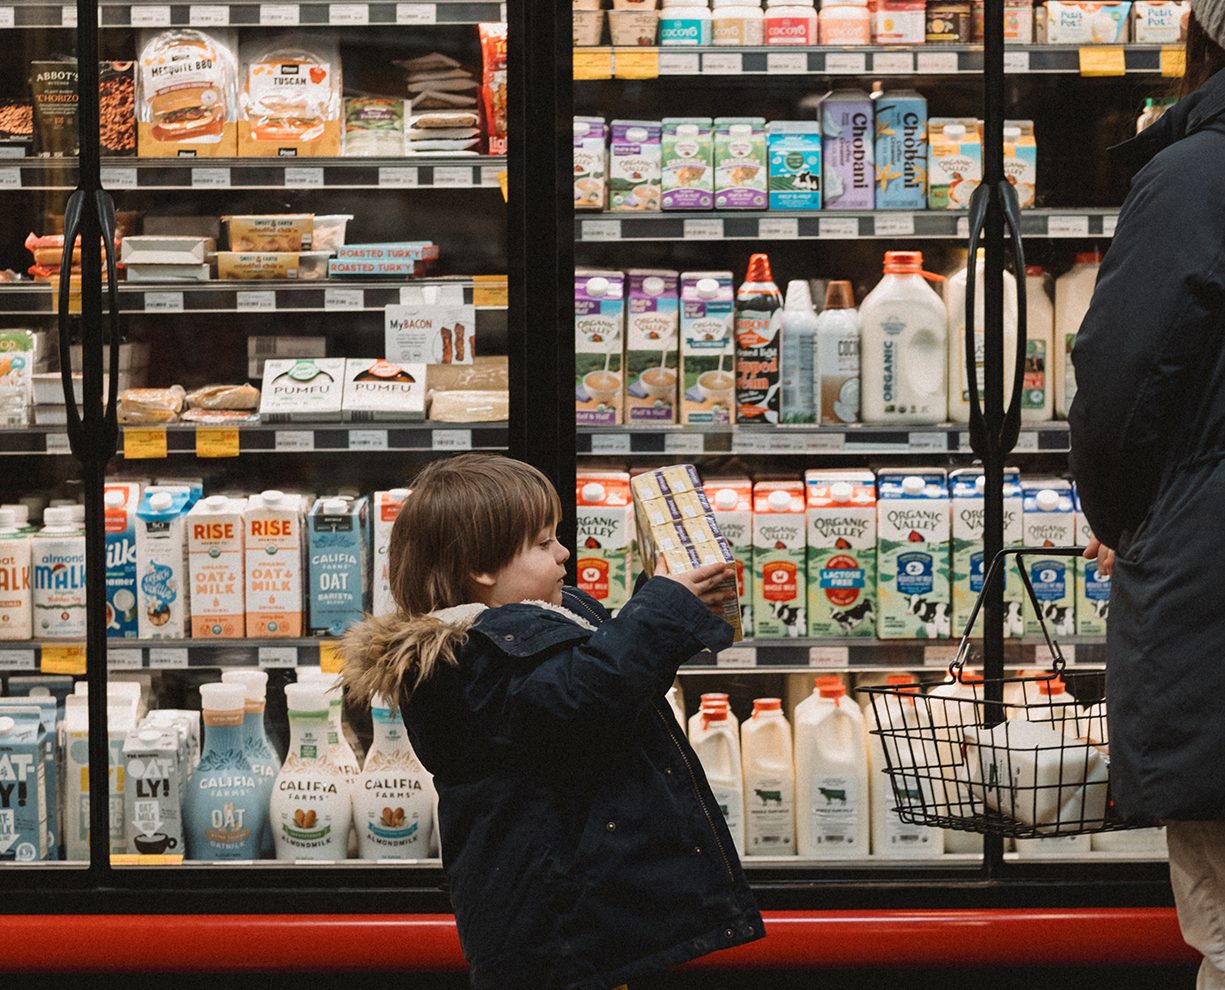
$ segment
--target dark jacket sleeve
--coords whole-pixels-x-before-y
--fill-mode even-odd
[[[1149,509],[1199,399],[1193,386],[1199,370],[1215,361],[1225,292],[1221,272],[1225,242],[1225,180],[1220,169],[1206,169],[1204,155],[1219,153],[1220,136],[1199,133],[1164,150],[1138,174],[1121,213],[1113,242],[1103,263],[1092,302],[1072,350],[1078,392],[1070,410],[1071,464],[1087,520],[1102,543],[1116,548],[1137,529]]]

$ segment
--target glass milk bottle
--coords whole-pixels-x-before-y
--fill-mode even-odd
[[[185,801],[185,827],[188,858],[203,860],[250,860],[258,857],[260,835],[266,826],[267,806],[262,797],[261,784],[244,752],[245,690],[242,685],[215,683],[202,685],[200,691],[205,731],[203,752],[199,763],[191,777]]]
[[[222,675],[223,683],[242,685],[245,693],[245,715],[243,725],[243,750],[260,784],[261,800],[265,809],[269,806],[276,778],[281,766],[281,761],[266,733],[265,720],[266,690],[268,675],[260,670],[225,671]],[[273,858],[275,851],[271,829],[268,825],[264,830],[260,843],[260,854],[266,858]]]
[[[360,858],[367,860],[396,859],[421,859],[429,856],[434,824],[433,810],[435,790],[431,777],[414,754],[398,707],[377,695],[372,701],[373,740],[352,795],[354,823],[357,830]]]
[[[270,815],[278,860],[337,860],[346,858],[352,816],[349,781],[329,754],[329,699],[323,687],[317,683],[289,684],[285,689],[290,729],[290,749],[276,780],[271,804]]]

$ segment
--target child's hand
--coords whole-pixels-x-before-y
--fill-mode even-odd
[[[655,575],[674,581],[684,587],[697,597],[717,615],[721,615],[723,605],[737,598],[735,587],[735,568],[731,565],[719,563],[707,565],[676,575],[669,573],[665,558],[658,556],[655,565]],[[721,587],[729,576],[733,582],[730,588]]]

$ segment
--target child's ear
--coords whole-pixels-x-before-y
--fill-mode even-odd
[[[496,582],[496,575],[489,573],[479,573],[471,572],[469,578],[475,585],[486,588],[492,588]]]

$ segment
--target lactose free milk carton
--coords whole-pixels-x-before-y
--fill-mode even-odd
[[[369,605],[369,505],[366,498],[329,498],[317,499],[308,516],[309,542],[309,612],[311,633],[339,637],[353,624],[362,618]]]
[[[606,471],[584,471],[578,475],[576,485],[577,553],[576,569],[579,587],[614,613],[629,600],[634,580],[633,568],[634,518],[629,474],[624,472]]]
[[[983,589],[989,561],[985,560],[983,541],[985,526],[985,478],[981,468],[954,470],[950,475],[952,503],[952,565],[953,599],[952,630],[959,635],[964,628]],[[1019,545],[1023,537],[1022,502],[1019,473],[1016,469],[1005,469],[1003,495],[1004,523],[1004,546],[1009,547]],[[1026,596],[1014,564],[1010,562],[1006,572],[1004,596],[1008,635],[1020,636],[1022,632],[1021,604]],[[982,636],[983,620],[980,616],[972,635]]]
[[[47,734],[41,711],[32,708],[10,708],[0,712],[0,861],[32,862],[48,859],[48,836],[45,774],[46,770]]]
[[[1026,479],[1023,483],[1023,543],[1031,547],[1070,547],[1076,543],[1076,519],[1070,482],[1060,478]],[[1074,635],[1076,627],[1074,565],[1071,557],[1045,557],[1039,554],[1026,556],[1024,565],[1047,628],[1052,635],[1063,636]],[[1026,635],[1041,635],[1041,627],[1031,602],[1027,600],[1024,607]]]
[[[164,490],[150,487],[145,493],[136,512],[136,541],[138,580],[138,628],[141,639],[181,639],[187,635],[190,600],[190,583],[187,563],[186,516],[192,504],[191,494],[181,489]]]
[[[249,497],[244,515],[246,626],[247,637],[300,637],[303,633],[303,575],[304,541],[301,497],[273,490]]]
[[[681,423],[688,425],[729,425],[734,419],[735,384],[735,293],[732,273],[727,271],[681,273],[680,335]]]
[[[768,169],[765,119],[757,117],[723,117],[714,119],[715,137],[714,157],[715,173],[715,208],[720,210],[729,209],[763,210],[768,209]]]
[[[713,123],[711,118],[665,118],[662,123],[662,210],[708,210],[714,207],[714,168]]]
[[[609,209],[613,212],[653,212],[661,210],[661,171],[662,163],[661,126],[658,121],[613,120],[609,150]]]
[[[1100,573],[1096,560],[1090,561],[1079,557],[1074,558],[1076,634],[1080,636],[1102,636],[1106,635],[1111,589],[1111,577]],[[1093,536],[1092,530],[1082,511],[1078,490],[1073,486],[1073,499],[1076,523],[1076,536],[1075,545],[1085,547]]]
[[[821,208],[822,140],[819,121],[773,121],[768,124],[769,184],[769,208],[781,210],[817,210]]]
[[[623,404],[624,306],[624,276],[621,272],[580,269],[575,274],[576,421],[578,425],[607,426],[622,424]]]
[[[678,276],[674,270],[629,270],[628,275],[625,374],[626,381],[625,418],[629,424],[668,425],[676,423],[678,391]]]
[[[377,617],[396,612],[396,605],[391,593],[389,552],[392,529],[403,505],[410,493],[407,488],[397,488],[386,491],[375,492],[373,498],[372,516],[373,526],[373,549],[372,613]]]
[[[752,482],[747,478],[709,479],[705,486],[705,493],[715,519],[730,548],[735,560],[742,626],[746,629],[753,629],[754,578],[753,573],[753,503]]]
[[[242,638],[245,632],[244,521],[245,500],[218,495],[202,499],[189,512],[187,522],[188,544],[188,565],[191,587],[191,637],[196,638]]]
[[[935,468],[883,469],[878,474],[878,634],[881,639],[906,638],[944,639],[950,636],[950,586],[949,567],[950,505],[946,472]]]
[[[138,634],[137,603],[137,575],[136,514],[140,499],[140,485],[133,482],[115,482],[104,485],[104,514],[106,565],[107,634],[116,638],[135,638]]]
[[[806,608],[806,503],[804,482],[798,481],[761,481],[754,486],[753,548],[754,618],[754,636],[799,638],[807,631]]]
[[[876,632],[876,477],[869,471],[809,470],[805,477],[807,500],[807,563],[808,635],[815,637],[875,636]]]

